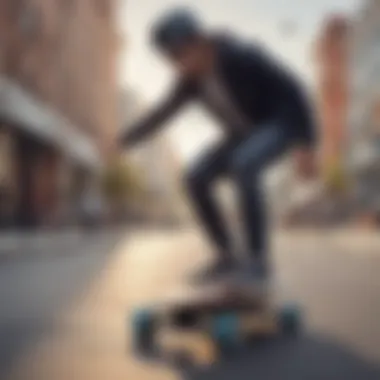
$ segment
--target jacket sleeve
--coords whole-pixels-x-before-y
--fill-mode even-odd
[[[126,128],[128,130],[121,135],[121,142],[122,146],[127,147],[137,143],[141,141],[145,138],[158,131],[163,125],[166,122],[178,111],[186,104],[193,94],[192,87],[189,83],[181,82],[175,85],[175,86],[166,98],[152,109],[149,114],[135,124]]]

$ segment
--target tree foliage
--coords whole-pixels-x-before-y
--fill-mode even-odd
[[[135,199],[143,194],[143,186],[142,179],[137,168],[126,160],[118,159],[109,164],[103,174],[103,192],[106,198],[110,201],[125,201],[129,199]]]
[[[346,191],[349,186],[349,182],[347,173],[344,167],[341,162],[332,162],[327,168],[325,174],[325,182],[329,190],[334,193],[342,193]]]

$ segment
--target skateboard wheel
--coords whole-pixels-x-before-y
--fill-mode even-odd
[[[146,352],[152,350],[154,343],[155,321],[153,313],[147,309],[141,309],[136,312],[133,317],[132,323],[133,339],[133,345],[135,349],[139,352]]]
[[[216,345],[222,353],[228,352],[238,347],[240,343],[239,319],[236,314],[223,314],[214,318],[212,328],[212,337]]]
[[[293,335],[297,333],[300,327],[301,319],[301,313],[299,308],[295,305],[288,305],[284,307],[283,307],[280,312],[279,319],[281,329],[284,333]]]

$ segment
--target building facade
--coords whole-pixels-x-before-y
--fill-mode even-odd
[[[10,218],[17,224],[33,225],[43,223],[71,207],[80,191],[84,177],[96,173],[112,149],[117,125],[117,64],[119,40],[116,22],[117,0],[26,0],[20,1],[0,0],[0,154],[2,158],[0,181],[0,208],[4,222]]]
[[[334,165],[342,160],[346,143],[348,98],[349,45],[350,41],[350,23],[344,16],[335,15],[328,18],[323,25],[315,43],[316,87],[320,130],[322,167],[326,170],[332,165]]]
[[[380,133],[380,17],[380,2],[370,0],[365,2],[363,8],[354,25],[350,58],[351,70],[350,93],[351,93],[349,118],[350,126],[350,157],[353,165],[357,166],[366,165],[377,152],[377,145],[376,141]]]
[[[291,191],[292,183],[288,181],[288,194],[291,194],[292,205],[285,214],[282,221],[288,226],[295,225],[313,225],[330,223],[337,220],[340,204],[331,200],[336,193],[330,190],[342,190],[346,183],[344,167],[348,135],[349,83],[350,67],[349,63],[351,36],[351,21],[342,15],[333,14],[327,17],[321,25],[314,42],[313,53],[315,88],[314,96],[316,103],[319,144],[319,153],[321,172],[321,177],[311,183],[307,183],[302,186],[298,183]]]
[[[373,0],[363,1],[363,7],[353,26],[350,60],[351,77],[350,86],[349,135],[349,142],[347,154],[347,161],[351,169],[363,208],[371,211],[380,214],[380,93],[380,2]]]

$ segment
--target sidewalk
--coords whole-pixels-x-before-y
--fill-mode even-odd
[[[273,240],[280,251],[282,246],[287,245],[291,242],[295,246],[304,247],[305,250],[316,247],[334,252],[343,252],[349,254],[354,253],[357,255],[380,257],[380,235],[377,230],[370,230],[356,227],[332,228],[327,227],[318,229],[308,228],[293,228],[289,230],[285,229],[278,230]]]
[[[0,233],[0,262],[11,260],[16,258],[46,255],[56,255],[69,254],[90,246],[104,245],[105,249],[137,231],[148,231],[149,227],[144,227],[122,226],[124,227],[102,228],[88,232],[78,229],[53,230],[28,232],[10,231]],[[289,230],[285,228],[278,228],[272,237],[274,244],[280,247],[289,244],[307,247],[318,244],[333,250],[356,251],[364,250],[373,253],[380,254],[380,234],[376,231],[357,228],[327,228],[322,229],[308,228],[293,228]],[[152,231],[156,230],[153,226]]]
[[[116,227],[114,228],[101,228],[91,231],[87,231],[78,229],[74,229],[27,231],[5,231],[0,233],[0,261],[9,260],[15,258],[48,254],[66,254],[71,251],[81,248],[89,244],[93,245],[116,242],[126,235],[128,227]]]

